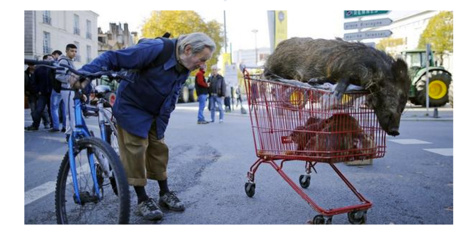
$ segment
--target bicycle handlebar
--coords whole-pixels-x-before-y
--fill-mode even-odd
[[[47,67],[56,70],[62,70],[67,69],[71,72],[79,76],[84,79],[87,78],[91,79],[101,78],[102,76],[106,76],[111,80],[117,80],[118,82],[121,80],[126,80],[127,76],[128,76],[127,71],[123,70],[124,71],[113,71],[109,70],[105,71],[101,71],[93,73],[88,72],[84,71],[78,71],[71,67],[71,66],[63,64],[59,64],[55,61],[41,61],[29,59],[25,59],[23,63],[30,65],[37,65]]]

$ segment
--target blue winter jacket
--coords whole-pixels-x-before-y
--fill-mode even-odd
[[[164,45],[162,39],[149,39],[129,48],[116,51],[108,51],[102,54],[90,63],[82,67],[81,70],[91,72],[95,72],[103,70],[117,70],[124,69],[131,70],[129,79],[135,82],[121,81],[117,93],[117,97],[113,109],[113,113],[117,119],[118,125],[128,132],[132,134],[143,138],[147,138],[152,123],[155,118],[156,124],[157,139],[164,139],[164,133],[167,127],[171,113],[174,109],[181,89],[189,74],[189,71],[178,72],[175,68],[177,61],[174,46],[169,59],[162,65],[155,67],[148,66],[152,62],[160,55]],[[177,39],[172,39],[171,42],[176,44]]]

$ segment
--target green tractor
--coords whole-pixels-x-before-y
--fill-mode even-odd
[[[409,99],[413,104],[418,105],[426,106],[426,90],[427,70],[426,66],[428,62],[430,76],[428,88],[429,94],[429,107],[437,107],[445,105],[449,100],[449,86],[452,81],[452,74],[443,67],[435,65],[434,57],[432,51],[430,56],[427,57],[427,50],[410,50],[402,52],[402,54],[404,59],[408,65],[409,69],[409,75],[412,81],[409,94]]]

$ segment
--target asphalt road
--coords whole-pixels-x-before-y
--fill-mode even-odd
[[[256,188],[254,198],[247,197],[244,191],[244,184],[247,180],[246,173],[257,158],[255,152],[248,115],[241,115],[238,110],[226,115],[224,123],[196,124],[196,104],[179,104],[172,116],[165,140],[170,148],[170,160],[168,170],[170,188],[176,192],[186,206],[186,211],[182,213],[166,211],[163,220],[154,222],[143,220],[131,213],[131,223],[144,224],[304,224],[318,214],[268,165],[263,164],[255,176]],[[421,110],[411,108],[401,123],[401,135],[395,137],[388,137],[386,154],[384,158],[374,160],[372,165],[350,166],[343,163],[336,164],[342,172],[365,198],[373,203],[373,207],[367,211],[367,224],[454,224],[453,192],[454,187],[453,168],[453,125],[451,109],[439,110],[443,118],[435,119],[421,118]],[[56,224],[53,190],[59,165],[66,149],[63,133],[51,134],[44,130],[36,132],[25,132],[24,189],[25,195],[24,224]],[[358,203],[357,199],[326,164],[321,163],[316,166],[317,173],[312,173],[311,186],[304,190],[311,198],[324,208],[340,207]],[[284,171],[297,182],[299,175],[304,173],[304,162],[296,162],[284,163]],[[158,198],[158,184],[150,181],[147,190],[151,196]],[[333,224],[349,224],[346,214],[333,216]],[[87,122],[92,129],[96,129],[96,120],[88,117]],[[31,124],[30,115],[25,111],[25,126]],[[132,207],[137,202],[132,191]]]

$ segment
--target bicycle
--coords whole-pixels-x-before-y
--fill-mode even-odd
[[[122,224],[129,223],[130,203],[129,187],[124,169],[116,152],[107,142],[94,136],[88,129],[83,117],[80,89],[74,89],[75,95],[73,99],[75,110],[75,127],[70,135],[68,143],[68,149],[60,165],[58,173],[55,194],[55,209],[58,224],[74,223],[79,224],[103,224],[118,223]],[[87,73],[79,72],[66,65],[59,65],[53,61],[38,61],[25,59],[25,64],[33,64],[50,68],[56,70],[61,70],[65,69],[81,78],[95,79],[103,76],[107,76],[112,79],[124,79],[124,72],[104,71],[93,73]],[[113,193],[105,193],[109,187]]]
[[[90,101],[90,105],[86,105],[86,112],[83,114],[86,116],[93,116],[98,117],[98,123],[100,134],[101,139],[110,144],[117,154],[119,155],[117,124],[116,120],[112,113],[112,108],[116,95],[111,92],[111,88],[107,85],[97,85],[93,90],[94,95],[94,99]]]

